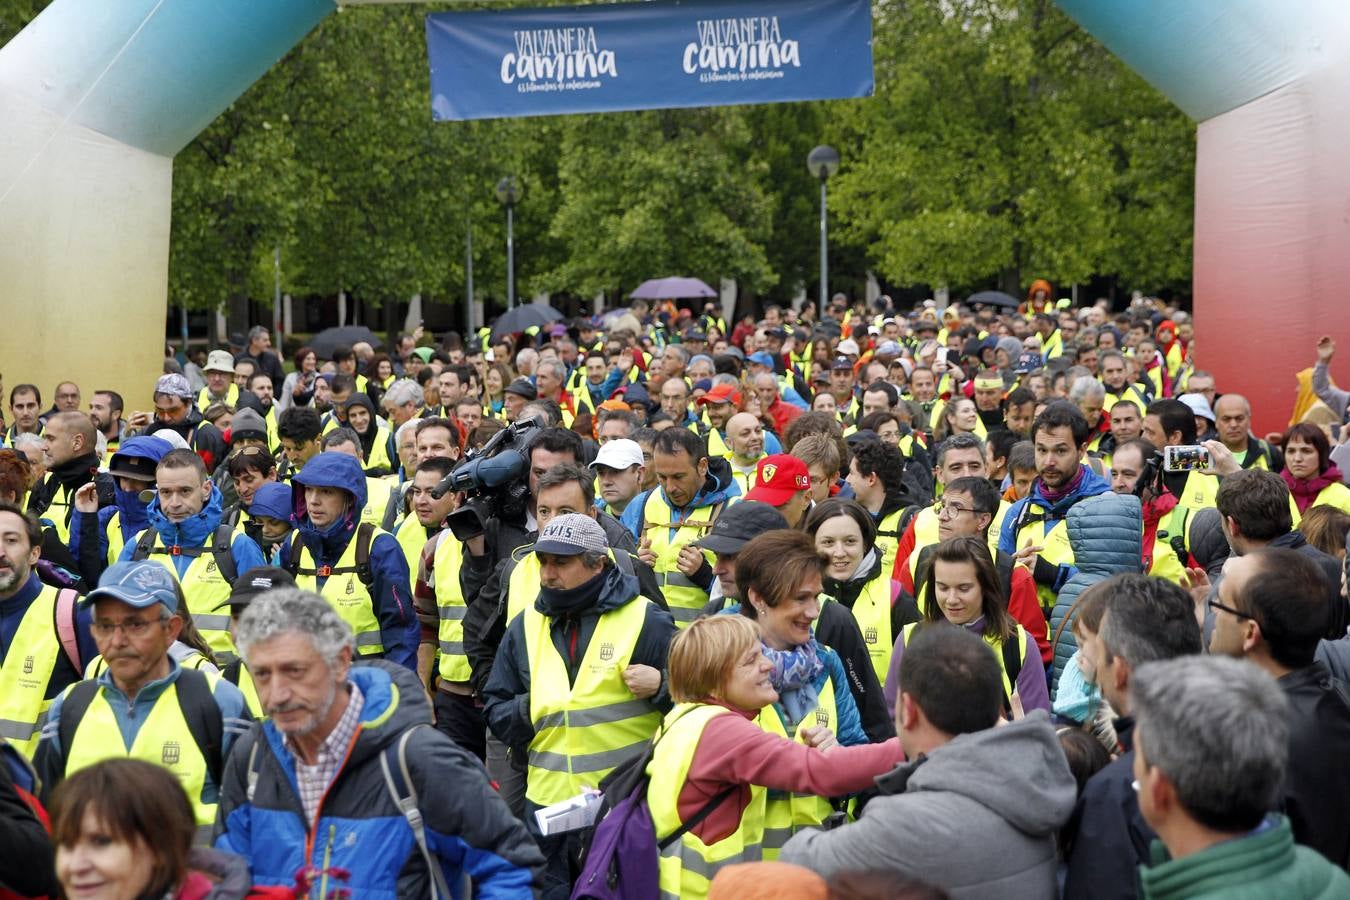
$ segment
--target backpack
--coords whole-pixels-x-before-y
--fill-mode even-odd
[[[214,699],[211,684],[206,675],[197,670],[182,668],[175,682],[177,700],[191,736],[206,763],[208,773],[217,785],[221,784],[223,765],[223,720],[221,712]],[[58,725],[58,734],[62,751],[68,755],[77,729],[89,707],[102,687],[98,681],[79,681],[72,687],[62,703]]]
[[[76,622],[78,593],[72,589],[64,589],[59,591],[54,608],[54,628],[64,652],[78,675],[82,676],[85,668],[80,655]]]
[[[174,547],[154,547],[159,534],[152,528],[148,528],[140,535],[131,559],[136,560],[146,560],[153,554],[175,556],[197,557],[206,552],[210,552],[221,575],[227,583],[232,584],[238,575],[231,548],[233,537],[233,526],[223,523],[214,530],[210,545],[196,548]]]
[[[570,896],[572,900],[646,900],[659,896],[659,854],[700,823],[739,788],[733,784],[717,794],[672,834],[658,842],[646,795],[650,779],[647,772],[659,734],[647,744],[643,753],[613,771],[600,784],[603,796],[596,823],[587,840],[580,873]]]
[[[370,550],[375,534],[375,526],[368,522],[361,522],[353,538],[355,542],[355,566],[326,566],[302,569],[299,564],[304,545],[298,534],[293,535],[283,567],[294,576],[304,575],[327,578],[332,575],[354,572],[369,591],[373,586],[373,570],[370,564]]]

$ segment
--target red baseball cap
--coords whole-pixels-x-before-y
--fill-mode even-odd
[[[739,403],[741,399],[740,392],[731,384],[718,384],[695,402],[700,405],[711,403]]]
[[[809,489],[811,485],[807,466],[802,460],[787,454],[774,454],[761,459],[757,465],[757,483],[748,493],[744,499],[763,502],[776,507],[787,503],[796,493]]]

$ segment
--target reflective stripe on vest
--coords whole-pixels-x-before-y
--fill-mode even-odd
[[[212,532],[200,554],[192,558],[184,574],[180,578],[174,563],[174,548],[164,545],[162,535],[156,533],[155,542],[147,558],[163,565],[179,583],[195,626],[217,657],[224,663],[235,658],[237,654],[229,631],[230,615],[223,608],[231,593],[231,585],[220,572],[211,549],[216,535]]]
[[[45,722],[50,703],[45,697],[54,668],[63,650],[55,628],[55,609],[59,590],[50,586],[43,586],[24,614],[12,640],[0,671],[0,735],[31,760],[35,753],[42,726]]]
[[[438,672],[441,679],[451,682],[467,682],[470,677],[470,666],[465,652],[463,640],[463,621],[466,609],[459,578],[462,561],[462,544],[448,531],[438,541],[434,555],[435,591],[438,614]]]
[[[215,820],[216,805],[203,802],[202,793],[207,778],[207,765],[183,715],[177,696],[177,684],[170,684],[156,700],[149,714],[141,724],[131,747],[127,749],[113,709],[101,687],[76,728],[70,747],[65,748],[66,762],[64,775],[68,777],[81,769],[110,758],[133,758],[163,767],[178,777],[195,810],[198,825],[211,825]],[[217,676],[205,674],[214,692]]]
[[[352,536],[333,569],[342,571],[328,575],[322,589],[317,588],[317,576],[303,573],[317,568],[308,548],[302,544],[299,562],[301,573],[296,576],[297,587],[319,593],[338,613],[353,631],[358,655],[371,655],[384,653],[379,620],[375,613],[373,599],[356,571],[355,551],[359,529]],[[376,528],[372,534],[372,545],[379,535],[388,533]]]
[[[659,853],[659,887],[662,900],[706,897],[711,879],[722,866],[761,860],[767,790],[761,786],[751,785],[749,801],[734,832],[710,845],[690,831]],[[723,707],[712,705],[679,704],[667,716],[647,771],[650,778],[647,797],[655,834],[658,841],[674,833],[682,823],[678,809],[678,801],[704,728],[715,716],[735,714]],[[733,795],[726,803],[738,802],[740,797]]]
[[[646,700],[637,700],[622,678],[646,617],[649,600],[639,597],[600,616],[578,667],[575,683],[569,685],[567,666],[554,645],[550,631],[552,620],[532,607],[522,613],[530,682],[529,707],[535,734],[529,746],[526,798],[542,807],[574,797],[586,787],[595,788],[612,769],[641,752],[660,723],[660,713]]]
[[[1015,686],[1010,679],[1007,672],[1002,651],[1003,641],[995,636],[986,634],[982,636],[984,641],[998,661],[1002,676],[1005,698],[1010,697],[1015,690]],[[1018,658],[1026,662],[1027,642],[1029,638],[1025,629],[1014,621],[1014,625],[1017,629],[1018,653]],[[915,628],[922,623],[912,623],[905,626],[902,631],[902,644],[907,645]],[[1039,665],[1039,653],[1035,662]]]
[[[650,549],[657,555],[653,569],[671,613],[678,627],[683,628],[698,617],[709,598],[709,594],[694,583],[678,569],[679,551],[685,546],[703,537],[710,529],[721,509],[721,505],[699,507],[678,523],[671,522],[674,513],[662,498],[659,486],[648,495],[643,512],[644,531],[641,537],[650,539]],[[715,561],[715,556],[706,550],[702,552],[711,566]]]
[[[771,791],[767,794],[762,845],[764,860],[776,859],[781,848],[792,835],[803,828],[821,825],[834,809],[828,799],[814,795]],[[817,699],[817,705],[796,727],[792,739],[805,744],[801,729],[822,725],[835,733],[839,727],[833,680],[827,677]],[[787,732],[776,703],[762,708],[755,722],[766,732],[787,738]]]

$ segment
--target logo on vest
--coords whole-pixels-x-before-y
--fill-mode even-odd
[[[34,669],[34,656],[28,654],[24,660],[22,670],[24,674],[31,674]]]
[[[214,557],[209,557],[203,573],[209,575],[216,572],[216,565]]]
[[[167,741],[162,745],[161,762],[163,766],[174,766],[180,761],[181,751],[180,743],[176,741]]]
[[[879,639],[878,631],[876,627],[869,627],[864,630],[864,639],[866,644],[877,644]]]
[[[350,596],[355,594],[354,580],[355,580],[354,576],[349,576],[346,588],[345,593]]]
[[[601,644],[599,655],[600,660],[604,662],[612,661],[615,655],[615,648],[613,644],[609,642],[605,642]]]
[[[815,721],[818,726],[828,726],[830,723],[830,717],[828,712],[822,708],[817,708],[815,711]]]

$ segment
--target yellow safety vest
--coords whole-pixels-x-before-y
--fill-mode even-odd
[[[63,748],[66,758],[64,774],[68,777],[79,770],[111,758],[133,758],[163,767],[177,776],[194,808],[198,826],[210,826],[215,822],[216,804],[203,802],[202,793],[207,775],[207,765],[183,715],[177,696],[177,683],[169,685],[157,699],[140,727],[130,748],[126,747],[113,709],[101,687],[76,727],[70,747]],[[219,676],[204,673],[213,692]]]
[[[679,570],[677,563],[680,549],[702,537],[711,529],[724,504],[699,507],[679,521],[671,521],[673,512],[664,500],[658,486],[648,495],[643,511],[641,537],[650,539],[650,549],[657,555],[653,570],[677,626],[682,628],[698,618],[709,597],[708,593],[696,585]],[[703,553],[710,565],[716,560],[712,552],[704,549]]]
[[[125,545],[125,541],[120,523],[120,510],[115,510],[109,520],[105,528],[105,532],[108,546],[107,562],[110,566],[117,561]]]
[[[712,427],[705,412],[699,421],[691,423],[687,426],[688,430],[694,431],[705,438],[707,445],[707,454],[710,459],[720,457],[730,460],[731,456],[731,449],[719,431]]]
[[[1142,416],[1148,405],[1139,391],[1133,385],[1127,385],[1118,395],[1107,388],[1103,405],[1103,409],[1107,414],[1116,403],[1127,400],[1133,402],[1138,408]]]
[[[854,603],[851,611],[861,631],[879,683],[884,684],[889,670],[895,636],[892,632],[891,623],[892,602],[891,573],[883,567],[879,574],[865,584]]]
[[[243,695],[248,709],[254,718],[260,720],[265,718],[263,708],[257,693],[256,686],[246,665],[240,660],[238,664],[238,681],[236,686]]]
[[[23,616],[0,671],[0,737],[4,737],[18,750],[31,759],[36,751],[42,726],[45,722],[50,704],[46,696],[55,665],[63,651],[55,626],[56,603],[59,591],[52,586],[43,586]]]
[[[1015,689],[1015,685],[1009,676],[1003,654],[1003,639],[988,634],[982,636],[984,641],[998,661],[1002,675],[1005,697],[1011,697]],[[1025,663],[1029,637],[1024,627],[1015,623],[1017,631],[1017,658]],[[924,623],[911,623],[903,627],[901,641],[903,645],[907,645],[915,628]]]
[[[1069,540],[1067,527],[1064,519],[1033,521],[1023,525],[1015,534],[1015,547],[1020,548],[1032,545],[1044,547],[1038,555],[1049,564],[1056,566],[1074,564],[1074,553]],[[1048,586],[1037,583],[1036,587],[1038,598],[1048,621],[1058,593]],[[1028,500],[1027,505],[1030,514],[1042,512],[1045,508],[1034,501]]]
[[[661,715],[648,700],[637,700],[623,679],[650,602],[641,596],[600,616],[577,671],[575,682],[570,684],[566,664],[552,643],[550,618],[530,607],[522,614],[530,681],[529,710],[535,733],[528,749],[527,800],[543,807],[577,796],[585,788],[595,788],[612,769],[640,753],[661,722]]]
[[[369,590],[357,572],[356,551],[361,529],[358,525],[335,566],[317,568],[308,548],[297,533],[291,537],[293,541],[300,541],[299,567],[296,576],[297,587],[319,593],[352,628],[358,655],[378,655],[384,652],[379,620],[375,612],[374,602]],[[370,531],[372,547],[378,536],[387,533],[376,527]],[[318,577],[327,577],[322,589],[317,587]]]
[[[835,811],[828,799],[814,795],[769,791],[766,800],[762,846],[764,860],[776,859],[782,847],[793,834],[805,827],[819,826]],[[838,719],[833,680],[827,677],[818,698],[818,704],[797,726],[791,738],[805,744],[801,729],[824,725],[833,732],[837,731]],[[789,737],[776,703],[762,709],[756,719],[756,724],[765,731],[785,738]]]
[[[459,578],[462,561],[462,544],[451,533],[445,532],[439,541],[434,554],[435,592],[438,614],[438,672],[441,679],[448,682],[469,682],[471,669],[464,647],[463,620],[467,610]]]
[[[411,579],[415,581],[420,564],[421,553],[428,541],[426,530],[415,513],[409,515],[395,528],[394,535],[402,550],[407,561]],[[453,565],[457,574],[460,564],[457,557]],[[459,543],[451,538],[452,542]],[[409,584],[410,591],[413,585]]]
[[[1063,353],[1063,338],[1060,331],[1057,327],[1048,338],[1044,341],[1042,352],[1042,358],[1048,362],[1051,359],[1061,356]]]
[[[215,666],[214,661],[209,659],[194,648],[182,659],[178,660],[180,667],[187,669],[202,670],[205,665]],[[92,658],[86,666],[83,675],[83,680],[96,680],[107,668],[106,661],[102,655],[98,654]]]
[[[1350,487],[1338,482],[1327,486],[1320,491],[1311,506],[1318,506],[1327,505],[1332,506],[1350,515]]]
[[[208,538],[183,575],[179,576],[173,561],[178,554],[164,544],[162,536],[156,531],[154,542],[147,558],[163,565],[180,584],[193,622],[216,656],[224,663],[238,656],[229,630],[230,617],[224,606],[232,591],[232,586],[218,569],[211,547],[215,539],[214,531]]]
[[[391,431],[387,427],[378,426],[369,457],[365,460],[364,469],[368,471],[376,469],[382,469],[388,471],[397,471],[398,466],[391,462],[388,451],[388,443],[391,436]]]
[[[515,556],[516,564],[512,569],[508,581],[506,619],[507,625],[528,608],[532,608],[538,596],[540,587],[540,569],[538,559],[532,551],[533,544],[517,549]],[[610,548],[606,551],[611,562],[615,562],[614,550]]]
[[[757,483],[758,472],[757,467],[747,473],[743,473],[732,467],[732,476],[734,481],[740,488],[740,496],[745,497],[748,493]]]
[[[389,484],[380,477],[366,476],[367,496],[367,502],[361,511],[360,518],[361,522],[367,522],[378,527],[382,524],[384,516],[391,498],[391,489]]]
[[[882,556],[882,570],[888,577],[893,570],[898,551],[898,546],[903,534],[899,526],[904,510],[903,506],[884,517],[877,525],[877,530],[875,546]]]
[[[68,493],[65,484],[60,484],[55,492],[49,505],[37,517],[51,523],[62,543],[70,544],[70,523],[72,511],[72,498]],[[30,493],[26,507],[31,511],[34,494]],[[47,478],[56,478],[50,473]]]
[[[1191,470],[1188,475],[1181,494],[1178,498],[1178,508],[1184,508],[1194,511],[1215,506],[1219,481],[1218,477]]]
[[[661,900],[677,900],[706,897],[711,880],[722,866],[761,860],[767,791],[763,786],[750,785],[750,800],[734,833],[710,845],[690,831],[659,853],[659,887]],[[678,801],[704,728],[716,716],[737,714],[721,706],[701,704],[678,704],[667,716],[647,770],[650,779],[647,798],[656,837],[659,841],[674,833],[683,823],[678,810]]]
[[[223,400],[211,399],[209,387],[203,387],[198,394],[197,403],[198,410],[203,413],[214,403],[221,403],[232,408],[237,407],[240,388],[232,382],[228,386],[226,395]]]

